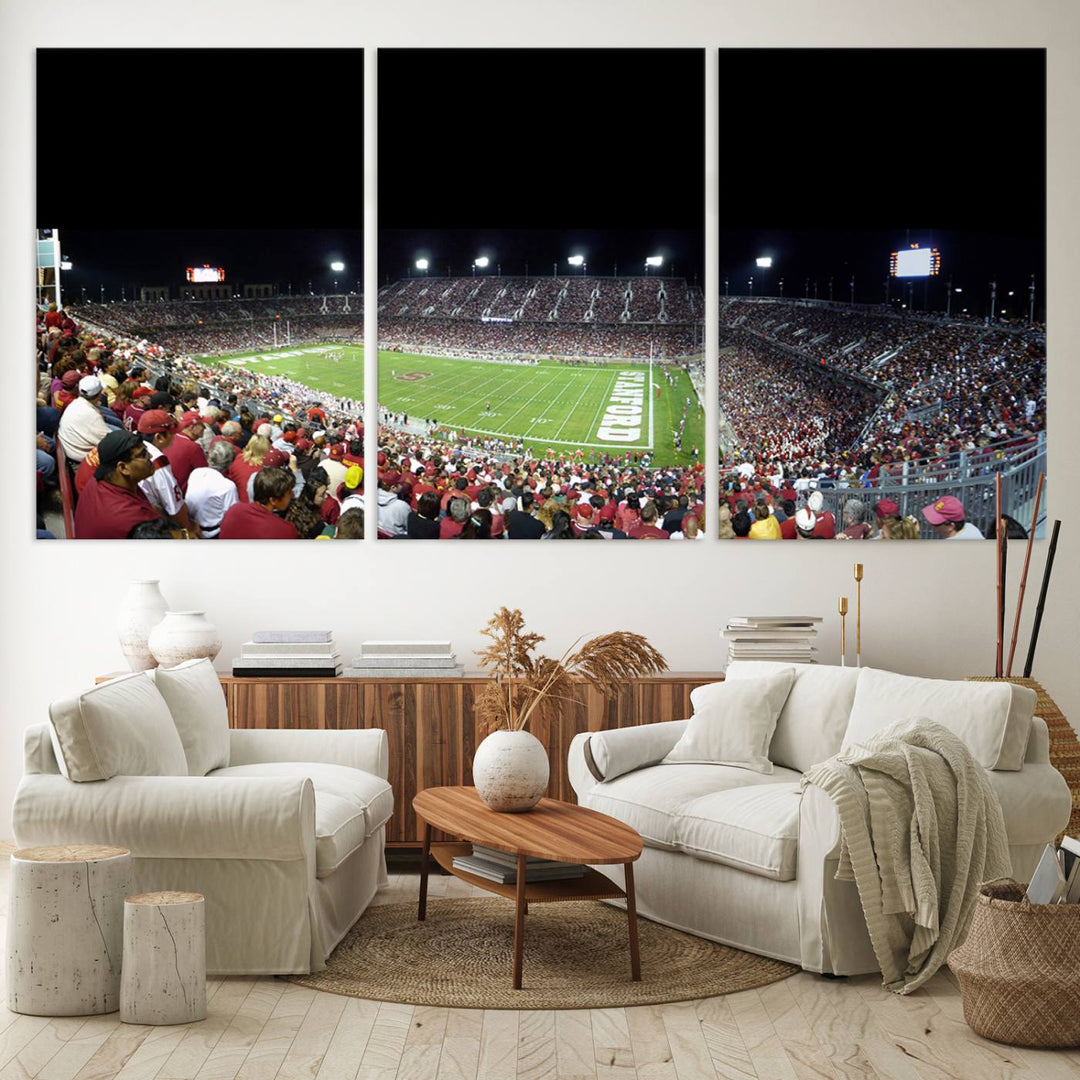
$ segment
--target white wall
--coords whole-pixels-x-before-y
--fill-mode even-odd
[[[114,611],[129,579],[157,575],[173,608],[205,608],[223,633],[222,667],[254,628],[275,626],[332,626],[347,656],[367,637],[447,636],[467,661],[484,622],[498,605],[519,606],[556,651],[581,633],[622,628],[646,633],[677,670],[717,669],[723,659],[717,629],[729,615],[792,610],[826,615],[820,658],[828,662],[838,655],[837,594],[851,594],[851,563],[864,560],[864,663],[906,672],[948,677],[993,672],[994,548],[993,544],[734,545],[711,541],[690,545],[503,545],[297,544],[146,545],[37,543],[32,540],[33,482],[23,454],[33,435],[27,402],[32,386],[34,48],[81,45],[85,62],[72,78],[96,76],[91,45],[353,45],[844,46],[1047,46],[1048,60],[1048,296],[1051,513],[1063,520],[1063,534],[1035,672],[1075,724],[1080,714],[1080,515],[1076,510],[1080,458],[1076,419],[1080,396],[1080,279],[1075,262],[1080,245],[1075,196],[1080,187],[1075,118],[1080,114],[1080,21],[1076,6],[1059,0],[910,0],[903,4],[858,0],[811,5],[782,2],[709,3],[541,2],[470,4],[420,0],[398,5],[191,2],[153,10],[117,0],[36,5],[0,0],[1,233],[4,286],[0,301],[5,337],[13,485],[1,525],[3,703],[0,707],[0,807],[9,807],[21,769],[21,730],[46,718],[47,702],[123,665],[113,628]],[[1026,147],[1020,134],[1003,132],[1000,168],[1025,168]],[[1047,545],[1038,542],[1033,555],[1023,649]],[[81,147],[76,112],[60,119]],[[975,172],[939,178],[944,183],[979,183]],[[715,281],[716,245],[711,232],[706,256]],[[6,809],[0,815],[0,837],[11,834]],[[715,198],[708,209],[710,231],[716,226]],[[917,126],[897,133],[917,142]],[[716,147],[711,146],[710,178],[715,177]],[[944,111],[919,122],[941,123]],[[889,98],[883,85],[866,90]]]

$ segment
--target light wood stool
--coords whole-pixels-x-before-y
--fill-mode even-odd
[[[125,1023],[160,1025],[189,1023],[205,1019],[207,1014],[206,993],[205,903],[202,893],[162,891],[128,896],[124,902],[123,942],[124,959],[120,1001],[120,1020]]]
[[[118,1010],[120,1001],[123,901],[134,885],[130,852],[126,848],[95,845],[58,845],[15,850],[10,861],[9,909],[7,929],[7,997],[9,1010],[25,1014],[59,1016],[108,1013]]]

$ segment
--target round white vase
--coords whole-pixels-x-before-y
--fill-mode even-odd
[[[168,611],[162,620],[151,632],[149,638],[150,650],[158,663],[164,667],[172,667],[189,660],[202,658],[215,659],[221,649],[222,641],[216,628],[207,620],[203,611],[192,611],[180,612]]]
[[[152,654],[148,644],[148,638],[151,631],[164,618],[168,605],[159,588],[157,579],[132,581],[121,605],[117,618],[117,632],[126,662],[132,671],[148,670],[157,666],[158,662]]]
[[[546,793],[549,776],[549,762],[547,753],[542,743],[527,731],[498,730],[487,736],[476,749],[473,760],[473,782],[482,801],[493,810],[503,812],[521,812],[531,809]]]

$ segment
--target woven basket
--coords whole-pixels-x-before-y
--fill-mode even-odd
[[[1080,1045],[1080,905],[1032,905],[1027,901],[1025,887],[1007,878],[982,885],[969,935],[962,946],[950,954],[948,963],[960,981],[965,1019],[974,1031],[986,1038],[1006,1044],[1033,1047],[1071,1047]]]

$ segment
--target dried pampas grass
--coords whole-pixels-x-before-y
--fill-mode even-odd
[[[525,622],[521,611],[502,607],[481,632],[492,641],[478,656],[480,666],[493,673],[493,680],[481,692],[475,706],[477,718],[485,732],[501,729],[522,730],[540,706],[548,716],[558,717],[573,703],[572,690],[575,679],[583,679],[605,697],[611,697],[621,684],[632,678],[654,674],[666,668],[666,660],[642,635],[619,631],[591,638],[579,647],[580,638],[557,660],[541,655],[533,655],[544,636],[525,631]]]

